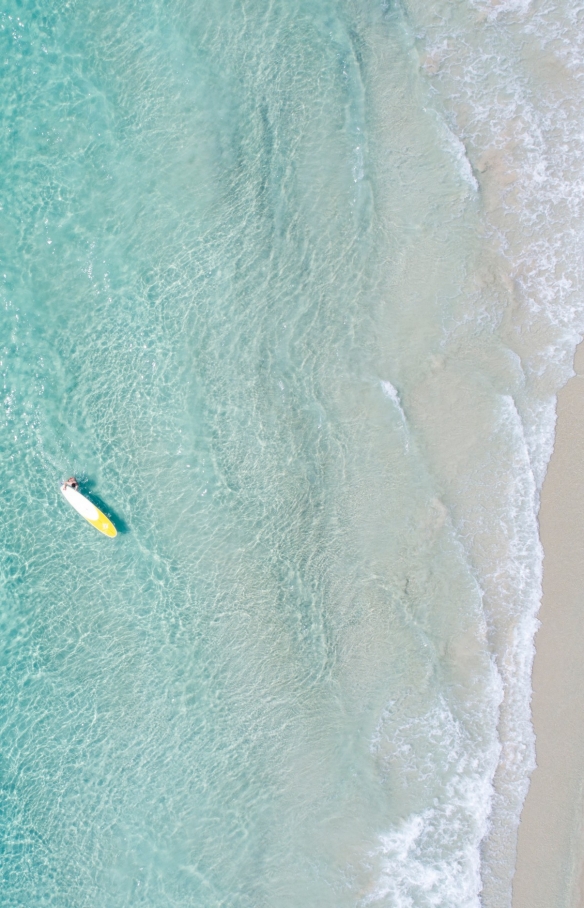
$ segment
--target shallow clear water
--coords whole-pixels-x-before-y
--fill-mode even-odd
[[[410,906],[467,905],[508,903],[517,817],[533,757],[528,711],[529,680],[541,561],[536,524],[537,494],[552,441],[554,392],[565,377],[578,331],[576,236],[579,196],[564,211],[560,184],[577,160],[578,131],[544,135],[549,81],[529,65],[529,52],[561,28],[521,8],[462,7],[447,22],[438,4],[401,7],[370,2],[118,3],[10,6],[2,18],[3,128],[0,140],[1,359],[4,411],[1,427],[2,603],[2,904],[13,906]],[[493,164],[508,152],[472,124],[489,122],[504,90],[515,95],[516,115],[536,119],[548,176],[533,188],[533,159],[516,143],[516,199]],[[58,482],[72,473],[121,530],[113,542],[99,535],[62,500]],[[542,203],[550,235],[526,225]],[[464,69],[471,38],[485,53]],[[570,10],[557,13],[570,49]],[[558,80],[567,110],[571,82]]]

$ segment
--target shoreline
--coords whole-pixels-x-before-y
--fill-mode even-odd
[[[556,433],[553,452],[542,488],[539,518],[540,536],[544,551],[542,604],[538,616],[542,624],[536,635],[536,650],[532,678],[533,687],[532,714],[536,740],[536,763],[520,819],[512,904],[516,908],[584,908],[584,471],[584,342],[575,350],[574,375],[558,393]]]

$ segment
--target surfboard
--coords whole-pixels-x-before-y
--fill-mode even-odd
[[[66,485],[61,485],[61,491],[66,499],[78,513],[86,519],[89,523],[106,536],[113,538],[117,535],[117,530],[108,518],[90,501],[78,491]]]

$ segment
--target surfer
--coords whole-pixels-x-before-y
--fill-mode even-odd
[[[75,477],[71,477],[65,481],[64,485],[65,489],[67,486],[76,491],[78,490],[78,483]]]

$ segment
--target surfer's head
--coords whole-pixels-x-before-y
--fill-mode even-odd
[[[78,489],[78,483],[75,477],[71,477],[65,482],[65,486],[73,489],[76,490]]]

